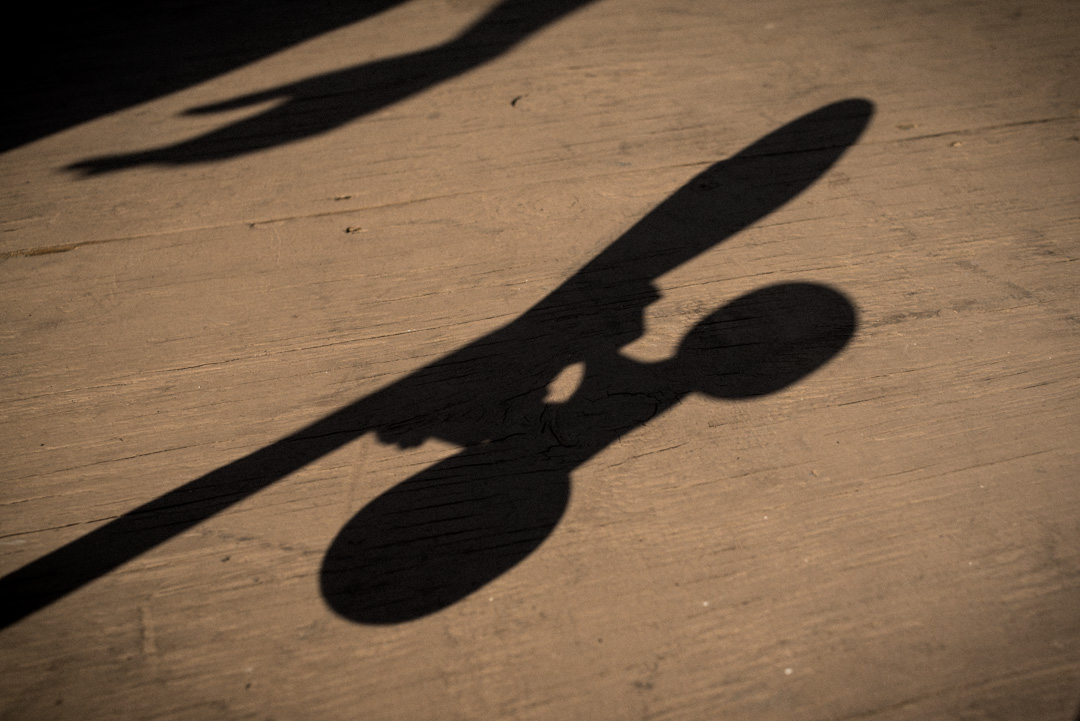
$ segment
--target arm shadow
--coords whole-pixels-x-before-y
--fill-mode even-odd
[[[291,0],[174,0],[164,3],[137,3],[103,0],[92,3],[75,3],[59,8],[51,3],[20,4],[17,21],[13,12],[9,29],[14,37],[2,49],[5,59],[5,112],[0,120],[0,153],[105,115],[191,87],[332,30],[364,20],[406,1],[402,0],[324,0],[316,4]]]
[[[187,114],[209,114],[270,101],[278,102],[258,114],[173,145],[145,151],[89,158],[67,168],[87,176],[143,165],[179,165],[223,160],[298,141],[330,131],[476,68],[500,56],[542,28],[594,0],[505,0],[452,40],[432,48],[369,63],[365,63],[210,105],[188,109]]]

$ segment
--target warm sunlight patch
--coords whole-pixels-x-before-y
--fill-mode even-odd
[[[563,369],[551,382],[548,387],[544,402],[549,403],[564,403],[570,399],[579,388],[584,377],[585,367],[584,362],[579,362],[570,365]]]

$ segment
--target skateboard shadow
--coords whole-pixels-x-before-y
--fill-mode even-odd
[[[211,105],[188,109],[187,115],[203,115],[278,101],[265,111],[197,137],[170,146],[133,153],[89,158],[67,167],[86,176],[147,164],[179,165],[227,159],[304,139],[336,128],[416,94],[495,59],[547,25],[594,0],[504,0],[454,39],[432,48],[369,63],[364,63]]]
[[[867,100],[853,99],[831,104],[789,123],[699,174],[518,319],[400,380],[250,454],[170,491],[0,579],[0,628],[11,625],[370,431],[382,442],[406,448],[434,437],[460,445],[463,451],[378,496],[354,517],[332,543],[321,570],[322,591],[331,607],[346,618],[372,624],[404,622],[445,608],[520,562],[552,532],[568,502],[570,473],[609,444],[695,392],[722,399],[751,399],[791,385],[834,357],[856,332],[856,309],[840,292],[816,284],[790,283],[763,288],[724,305],[687,334],[674,359],[639,364],[618,352],[643,334],[643,309],[658,298],[654,279],[708,250],[790,201],[827,171],[865,129],[874,108]],[[546,388],[566,367],[580,363],[587,369],[580,387],[566,403],[545,403]]]
[[[571,473],[613,442],[677,404],[685,396],[696,391],[714,398],[746,399],[781,390],[827,362],[851,339],[856,326],[855,308],[840,292],[816,284],[793,283],[770,286],[736,299],[697,325],[685,339],[674,359],[655,363],[640,363],[622,356],[606,337],[598,337],[585,362],[586,374],[574,396],[564,403],[545,404],[535,390],[518,398],[514,423],[500,422],[487,439],[395,486],[368,504],[344,527],[330,547],[321,570],[322,593],[337,613],[361,624],[403,623],[439,611],[471,594],[527,557],[553,532],[569,502]],[[517,374],[519,369],[509,365],[495,372]]]

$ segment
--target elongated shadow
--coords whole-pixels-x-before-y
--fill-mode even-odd
[[[169,146],[140,152],[91,158],[71,165],[68,169],[91,175],[145,164],[178,165],[227,159],[322,134],[494,60],[537,31],[593,0],[505,0],[452,40],[435,47],[387,59],[362,64],[203,107],[191,108],[187,114],[210,114],[273,101],[277,103],[265,111],[197,137]]]
[[[0,579],[0,622],[5,628],[368,432],[403,449],[435,437],[463,446],[463,452],[374,501],[335,539],[323,569],[323,589],[331,606],[348,618],[369,623],[399,622],[438,610],[516,564],[552,531],[566,503],[568,473],[614,440],[695,391],[723,398],[750,398],[787,386],[831,358],[855,331],[855,310],[840,293],[817,285],[783,285],[753,293],[726,306],[688,335],[675,359],[660,364],[635,364],[618,352],[643,333],[643,309],[658,297],[653,280],[714,246],[788,202],[819,178],[864,131],[873,109],[867,100],[837,102],[793,121],[698,175],[552,292],[511,323],[392,384],[246,456],[172,490]],[[584,362],[585,382],[566,404],[545,404],[546,387],[564,368]],[[463,529],[434,528],[448,520],[425,509],[461,502],[471,525]],[[445,539],[460,529],[466,546],[417,547],[423,538],[414,530],[430,520],[434,537]],[[444,482],[460,494],[431,490]],[[446,585],[449,572],[467,580]],[[462,567],[455,566],[463,555],[472,559]],[[499,498],[486,506],[487,491]]]

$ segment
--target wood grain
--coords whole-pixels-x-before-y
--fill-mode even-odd
[[[477,67],[323,134],[214,162],[147,165],[82,177],[66,168],[90,158],[167,146],[264,111],[265,106],[188,116],[185,110],[446,42],[482,16],[493,3],[413,0],[188,88],[55,133],[0,155],[0,438],[0,573],[9,574],[126,512],[381,389],[517,319],[701,171],[797,117],[843,98],[867,98],[877,109],[868,131],[816,184],[751,227],[658,279],[659,300],[645,309],[645,334],[623,352],[643,362],[669,358],[688,331],[717,308],[764,285],[810,281],[840,290],[858,307],[859,331],[839,357],[781,393],[739,402],[694,396],[609,446],[574,473],[567,514],[535,554],[458,604],[408,624],[367,627],[334,615],[319,592],[320,563],[339,530],[376,496],[460,450],[438,439],[405,451],[367,434],[0,633],[0,717],[14,719],[478,719],[1075,719],[1080,703],[1080,296],[1078,292],[1080,153],[1080,5],[1063,1],[665,3],[604,0],[582,6]]]

